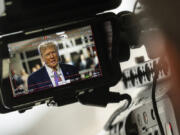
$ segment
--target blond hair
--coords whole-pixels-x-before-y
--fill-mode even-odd
[[[57,52],[58,52],[58,43],[55,41],[48,40],[50,41],[45,41],[40,44],[39,43],[38,50],[40,55],[42,56],[42,55],[44,51],[45,50],[50,47],[54,47]]]

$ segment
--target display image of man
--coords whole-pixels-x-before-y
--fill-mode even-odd
[[[62,64],[59,59],[58,47],[56,42],[52,41],[47,41],[42,43],[37,47],[41,56],[44,66],[35,72],[30,75],[28,79],[28,89],[29,91],[40,90],[46,89],[50,87],[54,87],[62,85],[64,85],[71,82],[72,79],[79,78],[79,76],[78,69],[74,66],[72,65]]]

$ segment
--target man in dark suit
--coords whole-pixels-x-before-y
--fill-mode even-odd
[[[37,71],[31,74],[28,79],[28,88],[29,92],[37,91],[47,89],[52,87],[56,87],[58,86],[67,84],[71,82],[73,78],[74,79],[79,79],[80,76],[77,68],[74,66],[60,63],[59,61],[59,57],[57,43],[53,41],[48,41],[41,43],[38,47],[39,52],[41,55],[42,61],[44,62],[44,66]]]

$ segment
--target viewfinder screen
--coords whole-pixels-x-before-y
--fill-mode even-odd
[[[71,85],[72,82],[85,80],[100,77],[102,76],[102,74],[95,42],[92,30],[90,25],[83,27],[65,31],[56,32],[56,33],[21,41],[8,44],[9,51],[10,55],[10,69],[9,73],[13,96],[16,97],[33,93],[40,91],[44,91],[51,88],[56,87],[61,87],[67,85]]]

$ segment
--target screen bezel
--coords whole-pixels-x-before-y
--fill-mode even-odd
[[[72,97],[72,101],[77,101],[73,98],[75,98],[77,92],[86,90],[101,86],[105,86],[109,87],[114,85],[119,81],[121,73],[120,70],[119,63],[114,60],[110,59],[108,55],[108,50],[105,41],[101,40],[105,38],[105,33],[102,33],[99,28],[98,23],[106,22],[107,21],[111,21],[112,25],[112,29],[113,28],[113,24],[116,20],[116,18],[114,14],[103,14],[105,15],[100,15],[95,17],[83,20],[77,23],[70,24],[70,23],[61,27],[45,31],[32,34],[28,35],[22,34],[18,34],[10,36],[4,37],[2,41],[3,41],[3,47],[4,52],[2,57],[8,56],[8,50],[7,45],[10,43],[28,39],[35,37],[37,37],[50,34],[57,32],[79,28],[84,26],[91,25],[92,31],[94,35],[94,38],[97,51],[99,58],[100,66],[101,64],[102,77],[94,78],[81,81],[78,83],[74,82],[69,85],[61,87],[54,88],[47,90],[45,90],[22,96],[15,98],[13,96],[12,89],[9,89],[8,81],[8,79],[6,84],[2,82],[3,88],[1,92],[2,92],[2,98],[4,105],[8,107],[9,108],[15,108],[20,106],[24,106],[27,104],[31,104],[34,102],[38,102],[41,100],[60,96],[62,101],[64,100],[62,99],[68,99],[70,103]],[[67,98],[69,95],[70,99]]]

